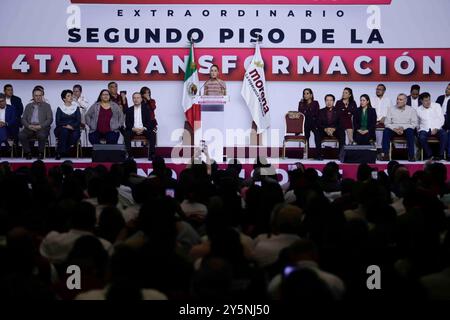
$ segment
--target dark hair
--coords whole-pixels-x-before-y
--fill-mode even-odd
[[[379,87],[379,86],[383,87],[384,91],[386,91],[386,86],[383,84],[381,83],[376,86]]]
[[[69,265],[78,265],[82,270],[83,274],[89,274],[88,278],[93,276],[99,280],[103,280],[108,262],[108,254],[100,240],[94,236],[90,235],[86,235],[77,239],[67,257],[66,262]]]
[[[416,90],[420,91],[420,86],[417,84],[415,84],[411,86],[411,90],[409,91],[413,92],[411,91]]]
[[[349,103],[351,103],[355,101],[354,99],[353,90],[351,88],[347,87],[346,87],[342,90],[344,91],[348,91],[350,94]]]
[[[38,89],[42,91],[43,93],[44,91],[44,87],[40,85],[36,85],[33,90],[34,91],[36,89]]]
[[[149,91],[150,95],[151,98],[151,89],[148,87],[145,86],[141,88],[140,91],[140,93],[143,97],[145,93],[147,91]]]
[[[420,95],[420,99],[422,100],[427,98],[431,98],[431,97],[430,93],[426,92],[425,92],[421,94]]]
[[[113,81],[112,81],[110,82],[109,82],[107,86],[109,87],[111,84],[116,84],[117,86],[117,82]]]
[[[64,98],[65,99],[67,94],[69,93],[73,95],[73,91],[68,89],[64,90],[61,92],[61,98],[64,102]]]
[[[118,235],[122,229],[125,225],[125,221],[123,217],[121,212],[115,207],[108,206],[103,209],[99,216],[98,229],[97,235],[107,240],[112,243],[115,243]]]
[[[6,94],[0,93],[0,99],[5,99],[6,96],[4,95]]]
[[[75,90],[77,87],[80,91],[81,93],[82,91],[82,86],[80,84],[76,84],[73,86],[73,90]]]
[[[363,94],[359,97],[361,98],[365,98],[368,102],[368,108],[371,108],[372,107],[370,98],[367,94]]]
[[[111,95],[108,89],[104,89],[102,90],[101,91],[98,97],[97,102],[100,102],[101,101],[101,97],[104,92],[107,92],[109,95],[111,100]]]
[[[38,91],[42,93],[43,95],[44,93],[43,89],[39,88],[40,87],[35,87],[32,92],[33,96],[35,92]]]
[[[10,88],[14,87],[10,84],[5,84],[4,87],[4,92],[7,88],[12,87]]]
[[[305,88],[303,91],[302,100],[303,102],[303,98],[305,91],[309,91],[312,96],[312,102],[314,99],[314,95],[312,89],[308,88]]]
[[[214,67],[216,67],[219,71],[219,66],[216,64],[212,64],[210,68],[210,70]]]
[[[81,202],[79,205],[79,209],[75,211],[71,219],[71,227],[75,229],[79,229],[84,230],[93,231],[95,227],[96,221],[96,211],[95,207],[91,204],[87,202]]]
[[[333,100],[334,102],[335,100],[335,96],[332,94],[327,94],[327,96],[326,94],[324,99],[326,102],[327,97],[331,97]]]

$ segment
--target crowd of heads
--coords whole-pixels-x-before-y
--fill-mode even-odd
[[[426,163],[423,169],[411,174],[405,166],[394,161],[390,162],[386,171],[377,172],[367,164],[360,164],[355,180],[341,178],[339,165],[333,162],[326,164],[321,173],[300,163],[289,174],[289,182],[281,186],[270,164],[263,160],[255,162],[253,177],[246,179],[239,177],[243,166],[234,159],[223,169],[203,163],[190,165],[175,179],[163,159],[156,157],[152,173],[148,177],[138,176],[136,163],[130,160],[107,168],[101,165],[79,171],[69,160],[58,166],[47,166],[41,161],[13,170],[8,162],[0,163],[0,260],[0,295],[3,299],[93,299],[126,300],[157,299],[204,301],[228,301],[235,300],[258,301],[280,300],[301,303],[305,300],[339,300],[411,298],[449,298],[448,291],[441,288],[438,279],[448,283],[443,271],[450,267],[450,244],[448,212],[450,197],[446,167],[441,163]],[[382,272],[382,290],[369,290],[367,286],[367,268],[376,265]],[[69,290],[67,286],[67,268],[74,265],[81,269],[81,289]]]

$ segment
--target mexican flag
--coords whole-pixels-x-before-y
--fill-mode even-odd
[[[200,106],[196,101],[196,96],[199,92],[200,87],[199,83],[197,67],[194,56],[194,45],[195,44],[191,43],[190,54],[187,62],[184,80],[183,94],[182,103],[185,115],[187,121],[190,125],[194,132],[194,136],[199,135],[195,133],[200,129],[201,114],[201,110]]]

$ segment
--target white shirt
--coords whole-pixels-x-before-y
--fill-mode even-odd
[[[81,230],[72,229],[65,233],[61,233],[54,231],[49,232],[41,243],[40,248],[40,252],[42,256],[48,258],[51,262],[60,263],[65,260],[72,249],[76,241],[81,237],[87,235],[94,236],[94,234],[90,232]],[[111,247],[111,243],[103,238],[98,238],[103,245],[104,249],[108,251]]]
[[[89,103],[87,99],[82,95],[78,99],[74,97],[73,96],[73,101],[78,104],[81,108],[82,110],[83,108],[85,112],[89,107]]]
[[[419,106],[419,98],[415,99],[414,100],[411,96],[411,107],[415,108],[416,110]]]
[[[419,125],[419,131],[428,131],[431,129],[441,129],[445,121],[441,106],[439,104],[432,102],[429,108],[425,108],[423,105],[418,108],[417,113]]]
[[[338,277],[330,273],[321,270],[316,262],[308,260],[298,261],[296,266],[300,269],[308,269],[314,271],[320,280],[322,280],[328,287],[331,293],[336,300],[341,300],[343,297],[346,290],[344,282]],[[277,300],[281,298],[281,286],[283,278],[282,274],[278,274],[271,280],[268,286],[268,292],[272,299]]]
[[[5,117],[6,107],[2,109],[0,107],[0,122],[5,122]]]
[[[101,289],[93,290],[81,293],[80,294],[76,296],[75,300],[92,300],[96,301],[101,300],[106,300],[106,296],[107,294],[108,288],[104,288],[106,289]],[[142,300],[168,300],[167,296],[161,292],[157,290],[151,289],[141,289]]]
[[[280,234],[276,235],[272,234],[269,238],[268,234],[261,234],[254,241],[255,245],[254,250],[254,258],[260,267],[268,266],[272,264],[277,261],[280,251],[301,238],[297,235],[293,234]]]
[[[11,105],[11,98],[6,98],[6,103],[7,105]]]
[[[443,114],[445,115],[447,112],[447,106],[449,99],[450,101],[450,96],[445,96],[444,100],[442,106],[441,104]]]
[[[142,129],[144,127],[142,121],[142,116],[141,105],[137,106],[134,106],[134,128]]]
[[[379,121],[387,115],[388,107],[389,109],[392,105],[390,98],[389,98],[384,95],[384,96],[380,98],[377,95],[373,100],[373,107],[375,108],[377,116],[377,121]]]

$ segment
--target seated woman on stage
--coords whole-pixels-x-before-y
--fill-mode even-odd
[[[322,160],[321,153],[321,135],[319,131],[319,113],[320,107],[318,102],[314,98],[313,91],[309,88],[305,88],[303,91],[303,98],[299,101],[298,111],[304,114],[305,118],[304,131],[305,136],[309,143],[309,141],[311,130],[314,134],[316,153],[316,160]]]
[[[224,96],[227,94],[226,85],[224,81],[218,78],[219,73],[219,69],[217,65],[215,65],[215,64],[211,66],[210,71],[210,79],[205,82],[204,87],[204,95],[211,96]]]
[[[101,139],[105,139],[107,144],[117,144],[120,134],[120,128],[122,128],[124,124],[124,114],[118,104],[112,101],[110,93],[107,89],[103,89],[100,94],[96,102],[90,107],[85,116],[86,123],[90,129],[89,140],[92,145],[99,144]]]
[[[64,103],[57,109],[55,122],[56,126],[54,133],[57,140],[57,149],[56,160],[60,160],[62,156],[67,156],[68,153],[71,146],[76,144],[80,138],[81,113],[78,104],[73,101],[73,92],[70,90],[62,90],[61,97]]]
[[[343,91],[342,98],[336,102],[335,108],[337,109],[339,116],[339,124],[341,129],[345,130],[349,143],[352,144],[353,140],[353,127],[352,118],[357,108],[357,105],[354,99],[353,92],[351,88],[346,87]],[[345,137],[344,140],[345,143]]]
[[[354,144],[365,145],[371,144],[375,144],[376,138],[375,132],[376,128],[377,117],[375,109],[371,105],[370,99],[367,94],[363,94],[360,98],[360,107],[356,111],[353,117],[353,129],[354,127],[353,136]]]

